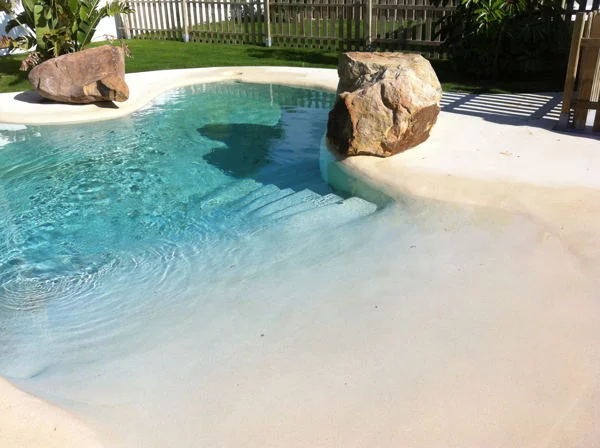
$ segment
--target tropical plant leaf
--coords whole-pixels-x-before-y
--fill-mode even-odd
[[[441,18],[437,23],[437,31],[435,35],[443,40],[442,47],[458,70],[476,76],[494,77],[504,74],[541,72],[556,64],[566,64],[571,23],[567,20],[561,0],[458,0],[454,12]],[[448,4],[448,0],[432,0],[435,5]]]
[[[25,34],[9,45],[11,49],[18,48],[29,50],[35,46],[35,56],[29,61],[41,61],[63,54],[80,50],[89,45],[101,19],[117,14],[126,14],[134,11],[124,2],[114,0],[99,8],[99,0],[22,0],[23,11],[8,23],[6,27],[7,32],[19,26],[25,30]],[[30,68],[33,64],[28,63],[24,65]]]

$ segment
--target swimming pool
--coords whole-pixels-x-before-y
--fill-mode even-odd
[[[24,388],[72,411],[90,423],[110,446],[380,446],[457,444],[474,446],[526,446],[553,432],[563,415],[587,416],[572,401],[597,372],[598,351],[580,342],[597,338],[595,293],[599,290],[577,250],[526,216],[490,209],[409,198],[379,209],[373,203],[336,192],[322,180],[320,145],[332,94],[267,85],[257,86],[230,83],[191,87],[171,92],[129,118],[85,126],[37,127],[2,132],[5,143],[0,151],[2,218],[0,372]]]
[[[279,228],[277,233],[301,233],[339,224],[374,213],[377,206],[361,199],[339,197],[321,177],[319,158],[323,127],[334,96],[329,93],[286,87],[232,83],[200,85],[181,89],[159,97],[153,105],[130,118],[81,126],[39,127],[14,132],[14,142],[5,145],[0,155],[2,187],[0,301],[4,321],[13,323],[2,334],[0,373],[15,377],[37,375],[59,361],[55,353],[74,353],[79,362],[83,358],[72,346],[80,347],[112,338],[144,320],[130,315],[150,306],[167,308],[188,287],[190,275],[202,277],[202,271],[235,268],[237,252],[243,251],[271,227]],[[126,298],[133,285],[137,288],[135,300]],[[31,335],[32,323],[40,333]]]

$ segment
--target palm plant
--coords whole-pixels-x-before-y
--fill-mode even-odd
[[[440,20],[437,35],[443,39],[443,48],[449,55],[458,70],[473,75],[490,77],[523,73],[533,73],[547,71],[549,66],[562,63],[568,53],[570,25],[562,5],[562,0],[459,0],[454,11]],[[432,0],[435,5],[448,5],[450,0]]]
[[[13,5],[11,0],[0,0],[0,12],[9,13],[13,10]]]
[[[8,23],[6,27],[7,32],[17,27],[22,27],[24,34],[17,38],[11,39],[10,45],[11,49],[33,50],[29,57],[25,59],[22,69],[26,69],[42,61],[68,53],[79,51],[89,45],[100,20],[109,16],[134,12],[126,3],[119,0],[112,0],[99,8],[99,0],[22,0],[23,11]]]

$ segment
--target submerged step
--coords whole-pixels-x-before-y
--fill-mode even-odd
[[[309,210],[327,205],[344,202],[342,198],[332,193],[322,196],[310,190],[306,190],[312,193],[307,199],[306,201],[296,203],[288,207],[275,212],[268,216],[272,219],[280,219],[299,213],[305,212]]]
[[[267,194],[260,196],[248,203],[239,209],[243,213],[249,213],[255,210],[267,205],[278,201],[285,197],[293,194],[295,190],[288,188],[280,190],[277,187],[277,189]]]
[[[242,208],[246,206],[258,198],[263,196],[268,195],[281,190],[275,185],[271,184],[267,184],[262,186],[256,190],[241,198],[236,202],[235,206],[238,208]]]
[[[284,197],[279,200],[273,202],[265,205],[253,211],[252,214],[258,216],[269,216],[283,211],[291,207],[305,205],[307,202],[309,207],[321,196],[308,189],[304,189]],[[316,205],[312,205],[313,208]]]
[[[303,212],[297,213],[282,219],[286,224],[286,228],[292,228],[303,231],[312,230],[323,227],[335,227],[365,216],[374,213],[377,209],[376,205],[357,197],[353,197],[337,202],[308,210]]]
[[[209,209],[240,200],[240,197],[246,198],[249,195],[262,188],[260,184],[253,180],[247,179],[244,180],[231,182],[204,195],[197,200],[201,203],[201,209]],[[196,198],[190,198],[193,200]]]
[[[277,185],[268,184],[260,187],[234,202],[229,207],[233,207],[234,215],[229,215],[231,219],[235,215],[235,221],[241,218],[240,224],[247,218],[265,221],[261,224],[267,226],[284,224],[287,229],[293,229],[297,231],[312,230],[322,227],[334,227],[375,212],[377,205],[357,197],[345,199],[333,193],[322,195],[309,189],[305,189],[298,191],[288,188],[280,189]],[[230,228],[235,227],[230,219],[226,225]]]

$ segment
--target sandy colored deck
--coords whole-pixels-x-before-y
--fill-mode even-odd
[[[444,96],[443,109],[430,139],[418,148],[388,159],[358,157],[342,161],[342,168],[360,176],[392,195],[411,195],[487,206],[520,212],[541,220],[557,232],[561,232],[561,222],[575,216],[577,222],[562,238],[575,240],[589,233],[600,219],[600,138],[590,134],[558,133],[551,130],[556,120],[560,97],[554,94],[481,96],[450,94]],[[230,67],[129,74],[127,80],[131,89],[130,100],[112,107],[60,105],[46,102],[30,92],[0,94],[0,123],[31,124],[69,123],[111,119],[132,113],[166,90],[191,84],[226,80],[297,85],[334,91],[338,83],[335,70],[288,68]],[[75,417],[22,392],[0,378],[0,447],[95,447],[99,445],[94,433]],[[582,385],[582,395],[574,398],[573,404],[542,446],[558,446],[561,440],[582,440],[598,424],[591,420],[593,404],[594,391],[598,390],[598,381]]]
[[[38,398],[32,396],[18,389],[4,379],[0,377],[0,447],[4,448],[31,447],[58,448],[98,448],[102,446],[91,429],[71,414]]]

